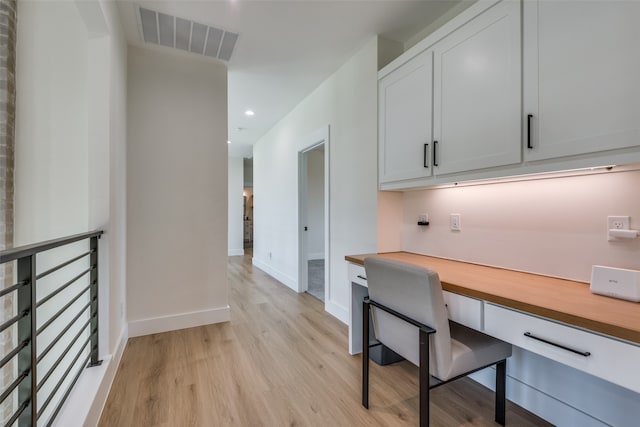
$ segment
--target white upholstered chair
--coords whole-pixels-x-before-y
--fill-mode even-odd
[[[492,365],[496,364],[496,396],[495,419],[500,425],[505,425],[506,360],[512,353],[511,345],[454,322],[449,321],[438,274],[432,270],[414,265],[373,256],[365,258],[365,267],[370,298],[364,300],[363,335],[363,365],[362,404],[368,409],[369,365],[369,311],[371,315],[376,339],[389,348],[414,364],[420,367],[420,426],[429,426],[429,389],[433,388]]]

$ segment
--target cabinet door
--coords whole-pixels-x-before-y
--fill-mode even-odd
[[[531,113],[531,149],[525,150],[525,160],[539,160],[636,146],[640,146],[640,1],[525,1],[524,10],[524,119]],[[525,122],[523,137],[527,137],[527,127]]]
[[[517,163],[521,162],[521,15],[520,2],[503,0],[488,9],[434,45],[434,138],[437,142],[437,152],[434,160],[435,174],[440,175]]]
[[[433,57],[431,51],[426,51],[415,57],[379,81],[379,179],[381,183],[416,178],[427,177],[431,175],[430,155],[432,146],[432,95]]]

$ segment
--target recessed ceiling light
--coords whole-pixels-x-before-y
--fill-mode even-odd
[[[245,113],[248,116],[253,116],[255,114],[254,111],[250,110],[246,110]]]
[[[231,141],[229,140],[226,142],[229,144],[231,144]]]

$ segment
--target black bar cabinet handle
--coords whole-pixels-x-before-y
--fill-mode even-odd
[[[437,147],[438,141],[434,141],[433,146],[433,164],[436,168],[438,166],[437,159],[436,154],[437,156]]]
[[[367,279],[367,278],[361,275],[357,275],[357,278],[359,278],[366,281]]]
[[[423,155],[423,164],[424,168],[428,168],[427,159],[428,143],[426,143],[424,144]]]
[[[533,116],[532,114],[528,114],[527,117],[527,148],[529,149],[533,149],[533,147],[531,143],[531,120]]]
[[[590,352],[577,350],[545,339],[538,337],[534,335],[529,332],[525,332],[524,335],[525,336],[532,339],[557,347],[576,354],[586,357],[590,356],[591,354]]]

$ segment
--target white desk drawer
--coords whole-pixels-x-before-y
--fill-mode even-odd
[[[484,305],[484,332],[527,350],[630,389],[640,393],[640,371],[638,367],[640,359],[640,347],[575,328],[570,326],[519,312],[489,303]]]
[[[365,268],[360,265],[352,263],[348,263],[348,271],[349,281],[360,285],[368,288],[366,277]]]
[[[464,296],[446,291],[443,291],[444,300],[447,305],[448,316],[451,320],[477,330],[482,331],[483,321],[483,301],[477,299]]]

